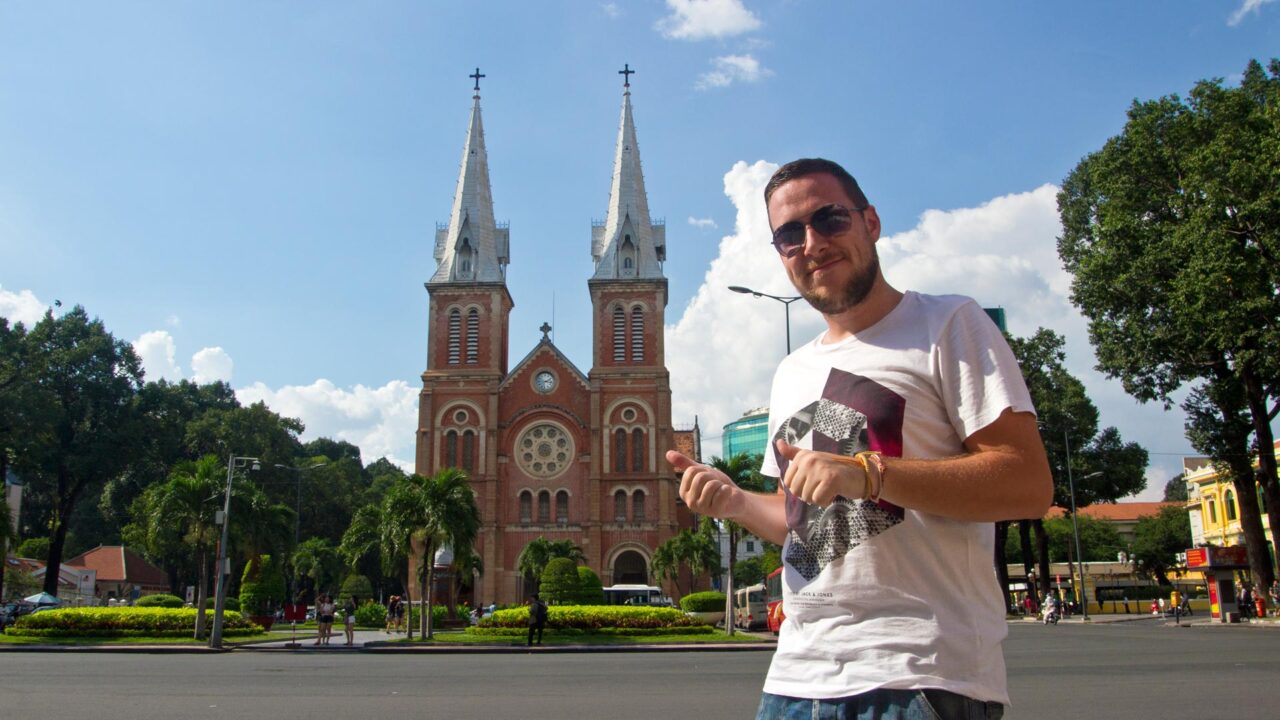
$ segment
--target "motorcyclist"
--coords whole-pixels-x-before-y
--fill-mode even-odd
[[[1056,623],[1058,619],[1058,603],[1055,597],[1051,594],[1046,594],[1045,598],[1042,605],[1043,619],[1043,624]]]

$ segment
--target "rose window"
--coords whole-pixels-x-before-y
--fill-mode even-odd
[[[555,425],[547,424],[538,424],[526,430],[517,442],[517,461],[522,470],[532,476],[547,478],[559,475],[568,465],[573,453],[572,441],[565,432]]]

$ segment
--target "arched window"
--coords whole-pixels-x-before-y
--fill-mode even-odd
[[[636,247],[629,234],[624,236],[624,240],[620,247],[622,276],[627,277],[634,276],[636,264]]]
[[[526,490],[520,493],[519,502],[520,522],[523,524],[529,524],[532,519],[532,493]]]
[[[631,361],[644,361],[644,312],[642,307],[636,305],[631,312]]]
[[[625,312],[621,306],[615,306],[613,313],[613,358],[615,362],[624,362],[626,359],[625,335],[626,331]]]
[[[538,522],[542,524],[546,524],[551,522],[551,497],[549,491],[543,490],[538,494]]]
[[[459,245],[458,254],[458,276],[468,276],[472,273],[473,255],[473,251],[470,245],[468,237],[463,237]]]
[[[449,430],[445,435],[444,441],[445,449],[444,467],[458,467],[458,434],[456,430]]]
[[[559,490],[556,495],[556,523],[564,524],[568,522],[569,508],[569,493],[565,490]]]
[[[1229,521],[1233,521],[1237,519],[1237,513],[1234,493],[1230,490],[1227,490],[1224,497],[1225,512],[1226,520]]]
[[[1210,523],[1215,524],[1218,522],[1216,510],[1216,505],[1214,500],[1210,499],[1207,504]]]
[[[476,433],[468,428],[462,435],[462,456],[461,467],[469,473],[474,472],[476,465]]]
[[[621,523],[626,521],[627,511],[627,495],[625,491],[620,489],[616,491],[614,496],[615,516],[615,521]]]
[[[478,363],[479,330],[479,311],[473,307],[468,313],[467,324],[466,357],[466,363]]]
[[[627,468],[627,432],[620,428],[615,431],[614,462],[614,468],[615,472],[625,472]]]
[[[632,431],[632,470],[639,473],[645,469],[644,456],[645,452],[644,431],[638,428]]]
[[[633,522],[640,523],[646,521],[645,502],[645,493],[641,490],[637,490],[633,492],[632,501],[632,516]]]
[[[461,331],[461,312],[457,308],[450,310],[448,318],[448,330],[447,363],[452,365],[460,363]]]

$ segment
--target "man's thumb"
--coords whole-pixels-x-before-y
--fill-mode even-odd
[[[686,469],[696,464],[696,463],[678,451],[670,450],[666,452],[666,459],[674,468],[678,472],[682,472]]]
[[[794,459],[801,449],[788,443],[782,439],[778,439],[776,442],[776,448],[783,458],[790,460]]]

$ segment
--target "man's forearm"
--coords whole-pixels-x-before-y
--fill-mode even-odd
[[[784,497],[781,493],[764,494],[742,491],[744,495],[743,510],[735,516],[726,518],[740,524],[750,532],[763,540],[779,545],[783,544],[787,533]]]

